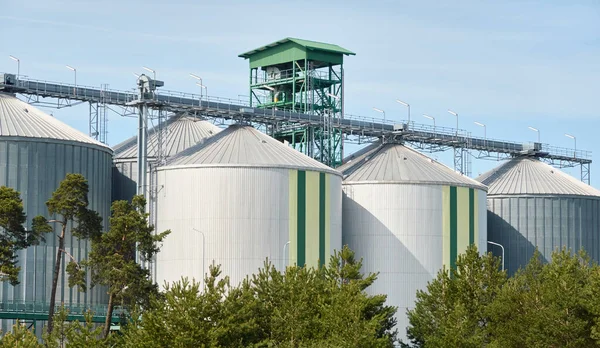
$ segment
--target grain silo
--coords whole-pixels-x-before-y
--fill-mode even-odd
[[[27,218],[27,227],[30,228],[32,218],[38,215],[49,216],[45,203],[68,173],[80,173],[88,180],[90,208],[97,211],[101,215],[106,227],[110,211],[112,151],[109,147],[92,139],[28,104],[19,100],[13,95],[0,93],[0,184],[16,189],[21,193]],[[0,301],[4,310],[19,308],[22,312],[34,308],[39,312],[46,310],[49,302],[54,267],[58,244],[58,240],[48,233],[46,243],[20,251],[18,255],[21,271],[19,277],[20,284],[14,287],[6,282],[0,283]],[[78,292],[76,288],[69,288],[63,262],[62,274],[59,278],[56,301],[69,306],[106,306],[107,300],[104,288],[98,287],[90,289],[85,293]],[[85,259],[91,243],[79,240],[68,232],[65,238],[65,250],[78,260]],[[4,320],[1,329],[5,331],[11,329],[12,321]]]
[[[408,308],[413,308],[417,290],[426,288],[428,282],[435,278],[440,269],[454,267],[458,255],[464,252],[470,244],[475,244],[481,252],[486,250],[486,187],[415,151],[400,144],[385,144],[377,143],[368,147],[349,162],[338,168],[344,174],[343,191],[343,242],[356,252],[356,256],[363,259],[363,272],[380,272],[378,279],[367,291],[372,294],[387,294],[387,304],[399,307],[397,313],[399,337],[404,339],[408,320],[405,314]]]
[[[163,152],[167,157],[171,157],[180,152],[202,141],[206,138],[218,133],[221,129],[209,122],[201,118],[182,113],[171,116],[166,123],[166,131],[162,135],[166,137],[163,141]],[[115,157],[114,162],[115,166],[113,170],[113,200],[130,200],[137,193],[137,136],[134,136],[114,146]],[[148,147],[147,154],[149,163],[156,160],[159,149],[159,134],[158,127],[154,127],[148,131]]]
[[[575,252],[583,248],[596,262],[600,261],[600,191],[533,157],[524,156],[515,158],[480,176],[477,180],[488,186],[488,239],[504,246],[506,259],[505,266],[510,274],[525,266],[537,247],[547,262],[556,248],[568,247]],[[500,248],[489,246],[496,256],[501,256]]]
[[[250,126],[233,125],[202,143],[190,148],[173,157],[165,167],[158,168],[157,231],[172,230],[157,257],[157,283],[178,281],[183,276],[200,280],[211,263],[221,264],[224,275],[230,276],[233,285],[247,276],[256,273],[267,257],[278,268],[293,264],[317,266],[319,262],[328,262],[330,254],[341,248],[341,174],[258,131]]]

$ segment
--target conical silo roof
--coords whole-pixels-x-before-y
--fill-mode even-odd
[[[85,134],[69,126],[64,123],[27,103],[20,100],[13,95],[4,93],[0,93],[0,136],[7,137],[37,138],[64,141],[73,141],[102,147],[108,150],[108,146],[91,138]]]
[[[338,168],[344,175],[344,183],[385,183],[408,184],[429,184],[459,186],[477,188],[483,190],[488,190],[484,185],[466,176],[460,174],[446,166],[420,153],[401,144],[386,143],[388,144],[374,143],[355,155],[350,161]]]
[[[200,118],[183,113],[169,117],[167,123],[166,154],[170,157],[184,150],[221,131],[221,129],[209,122]],[[116,161],[133,159],[137,159],[137,135],[117,144],[114,148]],[[158,130],[156,126],[148,131],[148,145],[147,156],[152,158],[157,156],[158,144]]]
[[[517,157],[483,174],[476,179],[489,187],[488,196],[499,195],[561,195],[584,196],[593,196],[600,197],[600,191],[549,165],[533,157]]]
[[[237,166],[248,167],[289,168],[295,169],[321,171],[339,175],[341,173],[297,151],[250,126],[244,125],[231,125],[226,129],[202,143],[191,147],[173,157],[167,162],[167,166],[222,166],[233,167]]]

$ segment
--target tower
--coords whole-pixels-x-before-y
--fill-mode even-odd
[[[292,38],[286,38],[270,44],[244,53],[238,56],[249,60],[250,70],[250,106],[308,114],[315,117],[303,125],[284,123],[279,123],[270,130],[276,139],[287,142],[297,150],[331,167],[341,166],[343,154],[343,143],[342,134],[339,128],[339,121],[343,116],[344,95],[343,70],[343,57],[356,54],[339,46],[330,44]]]

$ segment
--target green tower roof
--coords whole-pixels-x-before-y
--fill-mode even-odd
[[[239,55],[239,57],[244,58],[250,58],[256,53],[271,49],[281,45],[288,42],[293,42],[309,50],[315,50],[331,52],[337,53],[345,55],[355,55],[355,53],[341,47],[337,45],[319,42],[288,37],[270,44],[257,48]]]
[[[319,61],[324,63],[341,64],[343,60],[343,55],[355,55],[355,53],[336,45],[312,41],[293,38],[286,38],[244,53],[238,56],[242,58],[249,59],[251,67],[266,66],[279,64],[296,60],[306,59]]]

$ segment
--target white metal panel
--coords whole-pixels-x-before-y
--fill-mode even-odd
[[[426,288],[427,282],[434,278],[443,263],[443,206],[441,185],[423,185],[369,184],[358,185],[344,184],[343,215],[343,243],[349,245],[356,253],[357,257],[363,258],[363,272],[380,272],[379,279],[367,291],[372,294],[388,294],[388,304],[398,306],[397,318],[400,337],[405,337],[405,329],[408,323],[405,313],[408,308],[413,308],[417,290]]]
[[[591,196],[600,197],[600,191],[549,165],[535,158],[529,157],[519,157],[506,162],[480,176],[476,179],[489,187],[488,196],[509,195],[562,195]]]
[[[187,166],[194,165],[233,166],[276,167],[325,172],[342,176],[339,172],[317,161],[257,130],[250,126],[238,125],[231,125],[227,129],[208,139],[204,143],[193,146],[171,158],[168,162],[168,166]]]
[[[158,212],[157,231],[171,229],[172,233],[166,239],[157,259],[157,281],[162,285],[164,281],[171,282],[180,280],[182,276],[199,280],[203,275],[202,262],[206,263],[204,272],[208,272],[208,265],[213,263],[222,265],[223,274],[229,276],[234,285],[247,276],[256,273],[267,257],[278,267],[283,264],[283,247],[288,240],[289,222],[289,171],[283,169],[249,168],[183,168],[178,170],[160,171],[158,177],[158,184],[164,187],[158,198]],[[202,235],[192,229],[196,229],[204,233],[206,246],[206,255],[202,255]]]
[[[478,212],[477,219],[478,217],[478,224],[479,238],[477,243],[477,247],[480,253],[485,253],[488,247],[487,243],[488,239],[488,231],[487,215],[488,217],[487,208],[487,196],[486,192],[480,190],[476,190],[475,193],[477,194]]]
[[[164,140],[165,152],[168,156],[172,156],[188,148],[221,131],[217,126],[203,119],[185,114],[181,114],[170,117],[167,123],[166,139]],[[118,162],[126,159],[137,160],[137,136],[134,136],[114,146],[115,158]],[[147,154],[149,158],[153,158],[157,156],[158,146],[158,130],[156,126],[148,131],[148,150]]]
[[[0,93],[0,136],[9,137],[20,137],[37,138],[75,141],[109,149],[106,145],[99,142],[89,137],[83,133],[69,126],[29,104],[20,100],[13,95],[4,93]]]
[[[341,250],[343,245],[342,242],[342,181],[341,177],[335,176],[330,176],[331,180],[330,185],[330,224],[330,255],[334,255],[335,252]],[[325,260],[325,264],[328,264],[329,260]]]
[[[357,157],[337,169],[344,174],[344,183],[373,183],[377,182],[411,184],[430,184],[469,187],[485,190],[487,189],[484,185],[468,177],[456,172],[443,164],[401,144],[387,143],[389,144],[375,144],[366,151],[359,153]]]

